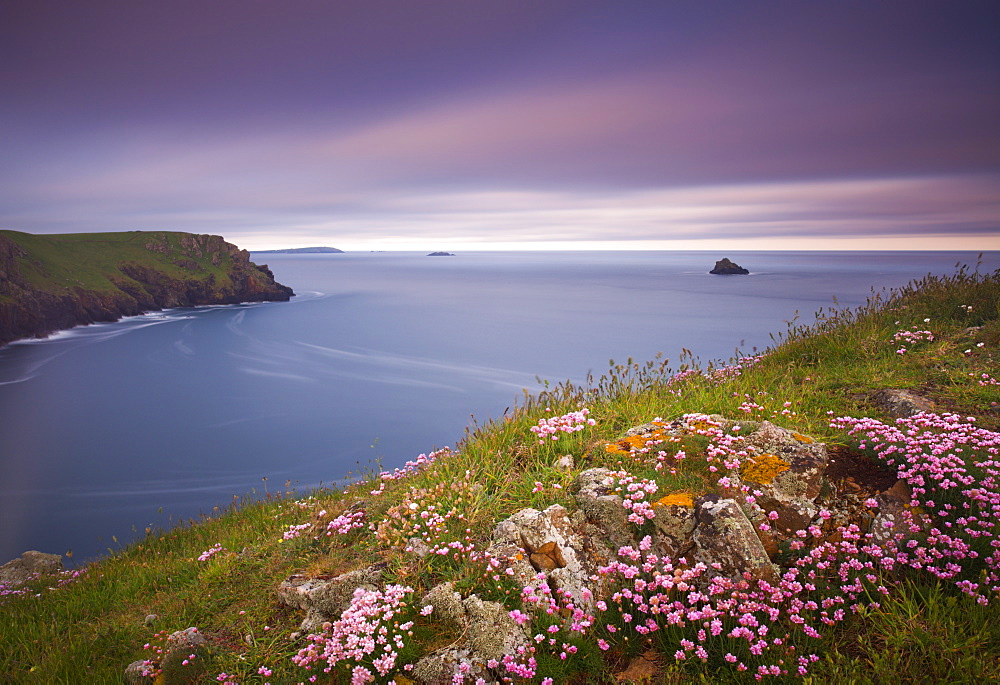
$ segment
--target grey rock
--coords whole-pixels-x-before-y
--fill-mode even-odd
[[[873,393],[872,400],[875,405],[883,410],[890,416],[896,418],[906,418],[922,412],[931,412],[935,410],[935,406],[932,401],[908,390],[900,389],[883,389]]]
[[[39,575],[46,575],[56,573],[63,569],[62,559],[60,555],[44,553],[32,550],[24,552],[21,556],[6,563],[0,567],[0,583],[9,587],[22,584],[26,581]]]
[[[615,480],[608,469],[594,468],[581,472],[575,481],[574,488],[575,497],[580,508],[593,523],[603,531],[603,536],[610,546],[614,549],[635,543],[632,524],[627,521],[627,511],[623,506],[621,497],[614,492]]]
[[[304,632],[316,632],[324,622],[335,620],[349,606],[355,591],[360,588],[375,590],[380,579],[384,564],[377,564],[364,569],[360,569],[343,574],[332,579],[317,579],[294,575],[282,582],[277,591],[279,599],[287,605],[307,612],[300,629]]]
[[[153,677],[145,675],[147,667],[144,661],[140,660],[131,663],[126,667],[124,675],[124,680],[127,685],[151,685],[155,682]]]
[[[745,572],[758,579],[773,580],[777,577],[776,569],[772,564],[752,524],[734,500],[720,498],[716,495],[705,495],[695,502],[697,525],[693,535],[695,547],[694,559],[713,568],[712,575],[721,575],[732,578],[741,578]]]
[[[423,685],[452,685],[457,674],[462,674],[467,682],[474,682],[480,678],[491,685],[497,682],[488,670],[484,660],[467,647],[446,647],[426,655],[417,662],[411,674],[415,680]]]

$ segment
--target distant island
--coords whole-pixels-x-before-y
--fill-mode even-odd
[[[253,253],[260,254],[325,254],[344,253],[344,251],[333,247],[306,247],[302,248],[294,248],[267,250],[252,250]]]
[[[708,273],[719,275],[748,275],[750,272],[746,269],[733,262],[727,258],[722,259],[717,261],[714,268]]]
[[[435,252],[430,253],[426,256],[456,256],[452,253],[450,253],[442,251],[437,251]]]
[[[116,321],[122,317],[172,307],[268,301],[288,301],[295,292],[277,282],[268,267],[250,262],[249,253],[217,236],[163,231],[147,231],[38,235],[0,229],[0,345],[22,338],[43,337],[59,330],[90,323]]]

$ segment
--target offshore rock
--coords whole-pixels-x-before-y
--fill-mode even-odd
[[[748,275],[750,271],[734,263],[726,257],[717,261],[714,268],[708,273],[719,275]]]

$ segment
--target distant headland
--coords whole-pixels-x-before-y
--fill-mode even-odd
[[[305,247],[303,248],[295,248],[264,250],[251,250],[256,254],[327,254],[344,253],[344,251],[333,247]]]
[[[426,256],[456,256],[452,253],[451,253],[443,251],[437,251],[435,252],[430,253]]]
[[[115,321],[123,317],[165,308],[264,301],[287,301],[295,293],[288,287],[276,282],[268,267],[250,262],[249,253],[217,236],[163,231],[144,231],[42,235],[0,230],[0,345],[22,338],[43,337],[59,330],[90,323]]]

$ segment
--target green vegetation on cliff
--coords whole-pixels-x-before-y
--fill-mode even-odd
[[[379,682],[411,683],[421,670],[407,668],[435,651],[467,659],[472,673],[519,682],[753,682],[763,667],[764,679],[832,683],[1000,681],[1000,588],[996,528],[1000,515],[1000,369],[1000,272],[984,275],[963,270],[948,278],[930,277],[854,311],[821,311],[813,325],[792,328],[765,355],[721,365],[613,364],[609,372],[584,388],[568,383],[548,387],[505,416],[471,429],[455,449],[431,453],[390,474],[373,466],[366,480],[338,490],[273,495],[168,531],[157,530],[72,577],[41,578],[7,591],[0,614],[0,670],[11,683],[120,682],[126,665],[144,658],[160,682],[295,683],[364,681],[364,668]],[[847,501],[843,522],[821,516],[790,540],[768,536],[766,521],[754,524],[784,576],[707,582],[706,569],[647,547],[658,530],[644,512],[679,511],[743,494],[726,478],[754,483],[762,490],[796,468],[788,456],[823,442],[831,455],[821,500],[835,512]],[[612,470],[614,482],[602,491],[616,513],[638,517],[622,533],[644,541],[606,559],[591,585],[593,596],[544,595],[544,588],[569,588],[570,546],[524,544],[523,553],[500,554],[498,523],[529,507],[539,511],[562,505],[579,530],[597,530],[578,480],[597,466]],[[368,585],[346,612],[303,628],[295,593],[355,570]],[[739,439],[769,422],[781,426],[788,450],[740,456]],[[492,650],[516,622],[530,638],[505,661],[475,664],[474,653]],[[167,635],[195,625],[206,643],[164,658]],[[932,412],[894,424],[892,413],[905,401],[925,405]],[[370,629],[374,653],[348,641]],[[477,616],[492,616],[493,634],[477,629]],[[516,577],[527,564],[544,579]],[[601,547],[597,532],[576,547]],[[885,403],[885,390],[906,391]],[[628,430],[652,422],[643,433]]]
[[[19,338],[42,336],[61,329],[98,321],[113,321],[125,316],[167,307],[238,303],[248,301],[288,301],[292,290],[275,282],[272,272],[249,261],[249,253],[216,236],[171,232],[140,232],[39,235],[0,230],[0,345]]]

